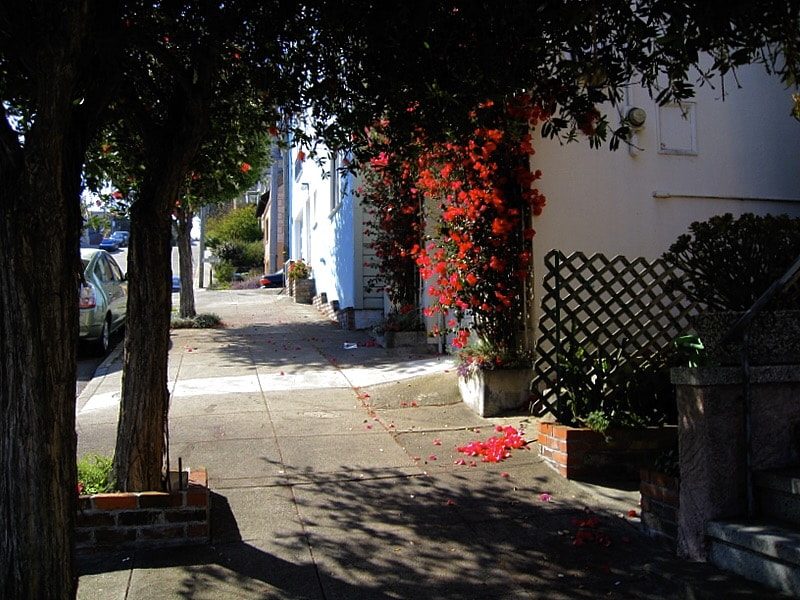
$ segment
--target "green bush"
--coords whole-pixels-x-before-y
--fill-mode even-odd
[[[239,240],[243,242],[257,242],[263,240],[263,236],[258,217],[256,217],[256,205],[248,205],[244,207],[232,210],[223,215],[209,219],[206,226],[207,243],[211,240],[209,247],[228,240]]]
[[[686,296],[712,310],[741,312],[747,310],[769,287],[773,282],[780,278],[800,255],[800,218],[791,218],[786,215],[772,216],[758,216],[747,212],[737,219],[729,213],[700,222],[690,224],[690,233],[681,235],[663,256],[669,264],[678,267],[683,274],[668,282],[668,288],[682,291]],[[773,299],[768,307],[772,310],[800,308],[800,286],[796,285]]]
[[[219,264],[216,264],[213,270],[213,275],[217,280],[218,282],[225,283],[229,283],[233,279],[233,275],[236,270],[235,266],[231,263],[225,260],[220,260]]]
[[[634,427],[655,426],[677,422],[674,386],[670,384],[669,369],[674,359],[669,353],[661,353],[650,356],[626,353],[621,348],[612,353],[606,353],[590,344],[580,345],[571,344],[559,356],[559,398],[557,419],[560,423],[571,426],[586,427],[602,432],[611,427]]]
[[[77,466],[78,474],[78,488],[80,493],[87,494],[91,494],[104,493],[116,491],[116,487],[115,483],[111,478],[111,471],[113,462],[111,458],[95,454],[78,460]]]
[[[187,329],[192,328],[197,329],[218,327],[221,323],[221,319],[217,314],[211,313],[201,313],[192,318],[173,317],[171,321],[171,328],[176,329]]]
[[[262,269],[264,260],[263,253],[263,244],[260,242],[244,242],[240,240],[227,240],[220,243],[215,250],[216,255],[223,261],[227,262],[235,266],[237,270]]]

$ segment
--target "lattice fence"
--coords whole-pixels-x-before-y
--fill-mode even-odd
[[[535,366],[535,395],[538,399],[533,408],[536,413],[548,412],[558,401],[557,381],[559,377],[558,355],[563,355],[570,343],[578,344],[588,352],[603,353],[606,357],[622,347],[625,357],[634,354],[651,356],[671,346],[674,340],[689,329],[689,316],[697,312],[696,305],[679,292],[665,290],[665,284],[674,274],[673,268],[661,259],[651,261],[641,258],[630,260],[622,256],[608,258],[599,253],[588,257],[579,251],[567,256],[554,249],[545,256],[546,269]]]

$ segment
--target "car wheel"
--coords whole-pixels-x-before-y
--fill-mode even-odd
[[[99,338],[95,344],[95,351],[100,356],[104,356],[108,352],[110,344],[110,316],[107,316],[103,323],[103,327]]]

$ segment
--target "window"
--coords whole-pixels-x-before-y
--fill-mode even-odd
[[[685,102],[681,104],[671,104],[659,107],[658,112],[658,130],[659,152],[663,154],[692,155],[697,155],[696,123],[695,116],[696,116],[695,103]]]

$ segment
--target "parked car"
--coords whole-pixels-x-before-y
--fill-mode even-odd
[[[284,275],[283,270],[275,273],[269,274],[264,274],[260,279],[260,285],[265,288],[284,287]]]
[[[118,250],[120,246],[118,241],[112,237],[104,237],[99,244],[98,248],[111,252]]]
[[[81,248],[81,256],[83,267],[83,276],[79,291],[80,330],[79,335],[81,341],[91,346],[98,354],[104,354],[108,351],[110,335],[125,326],[128,293],[126,276],[112,256],[105,250],[90,248]]]
[[[115,231],[110,236],[118,242],[119,247],[124,247],[128,245],[129,235],[130,235],[128,231]]]
[[[172,292],[180,292],[180,277],[173,274],[172,279]]]

